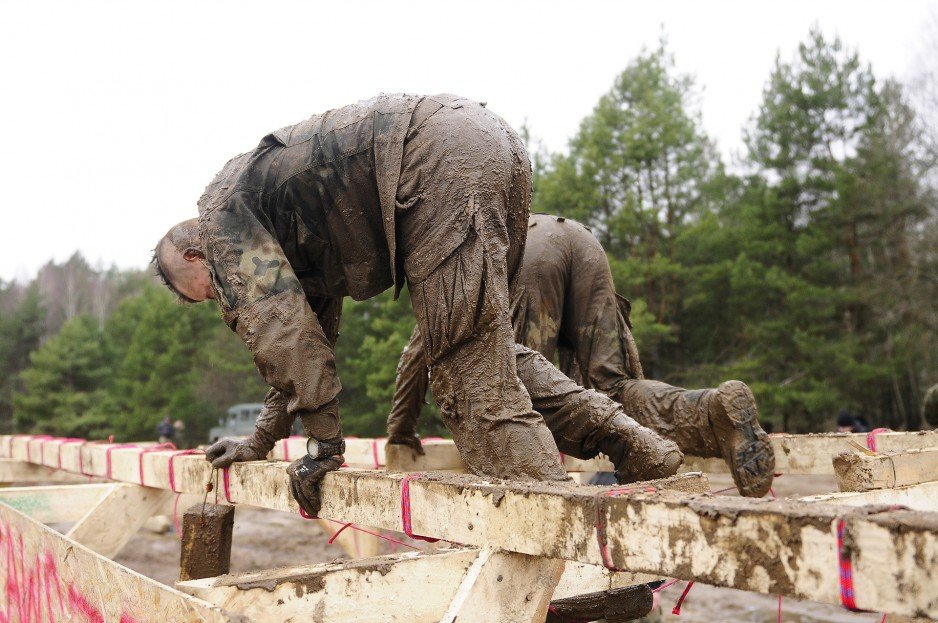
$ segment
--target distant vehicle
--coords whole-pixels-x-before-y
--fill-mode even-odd
[[[254,431],[256,420],[263,408],[263,403],[242,403],[231,406],[227,411],[226,417],[219,419],[219,426],[211,428],[209,434],[209,442],[213,443],[224,437],[243,437],[251,435]],[[293,425],[293,434],[302,435],[303,429],[298,418]]]

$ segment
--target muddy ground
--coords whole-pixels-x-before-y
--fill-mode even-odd
[[[344,554],[340,548],[326,543],[331,534],[324,531],[318,524],[287,513],[242,507],[236,510],[232,555],[232,573],[273,567],[330,561],[343,558]],[[662,615],[654,620],[687,623],[710,623],[725,622],[772,623],[776,621],[777,597],[696,584],[684,603],[680,616],[669,614],[686,583],[681,582],[661,593]],[[172,532],[158,534],[142,530],[124,549],[116,559],[120,563],[167,584],[172,584],[178,575],[179,542]],[[874,623],[880,620],[881,615],[851,613],[839,607],[785,598],[783,602],[782,621],[789,623]],[[779,498],[836,491],[834,477],[784,476],[776,481],[774,489]],[[713,475],[710,480],[715,491],[733,486],[729,475]],[[734,489],[721,494],[736,495]]]

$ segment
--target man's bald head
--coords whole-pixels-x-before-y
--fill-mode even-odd
[[[156,245],[153,261],[156,272],[166,286],[185,302],[198,302],[215,297],[211,288],[211,278],[199,240],[198,219],[194,218],[177,224],[170,229]]]

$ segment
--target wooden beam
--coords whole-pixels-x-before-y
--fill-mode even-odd
[[[879,489],[888,489],[927,482],[938,481],[938,448],[881,453],[855,451],[839,454],[832,459],[840,491],[867,491]]]
[[[478,550],[466,549],[434,554],[410,553],[345,562],[260,571],[177,583],[179,590],[213,603],[228,611],[237,612],[258,623],[274,623],[308,621],[341,621],[345,623],[437,623],[445,611],[462,579],[478,555]]]
[[[79,475],[10,458],[0,458],[0,484],[11,483],[80,483],[87,484],[90,479]]]
[[[889,512],[826,504],[686,494],[709,489],[705,477],[690,474],[655,483],[655,493],[645,493],[639,484],[616,496],[611,489],[560,483],[505,483],[464,475],[429,474],[409,477],[412,531],[470,545],[492,547],[523,554],[600,564],[604,561],[597,539],[597,523],[606,527],[607,560],[617,568],[829,603],[839,604],[837,528],[841,526],[851,547],[843,550],[851,561],[859,608],[909,615],[938,613],[938,518],[909,510]],[[322,517],[400,532],[402,475],[371,471],[340,470],[324,477]],[[228,472],[231,500],[296,513],[283,463],[254,462],[233,465]],[[202,457],[180,456],[175,470],[178,490],[199,493],[211,470]],[[112,478],[138,481],[138,449],[117,449],[112,451]],[[167,457],[152,451],[143,459],[148,485],[167,487]],[[104,469],[104,446],[85,446],[82,450],[95,474]],[[18,444],[13,440],[13,455],[20,459]],[[667,491],[684,486],[684,494]]]
[[[135,486],[130,484],[120,484],[115,486],[71,528],[67,535],[71,539],[108,558],[113,558],[137,532],[141,526],[172,498],[171,492],[155,488]]]
[[[141,623],[189,622],[194,623],[220,623],[232,620],[217,607],[160,584],[97,554],[72,540],[32,520],[25,515],[0,503],[0,551],[4,562],[0,566],[0,619],[7,621],[32,622],[62,621],[119,621]]]
[[[776,459],[776,472],[786,474],[823,475],[834,475],[831,459],[836,455],[851,449],[854,444],[867,445],[867,434],[832,433],[801,435],[775,434],[770,436]],[[451,440],[424,443],[428,451],[424,456],[402,451],[398,454],[388,455],[388,471],[440,471],[464,468],[455,446]],[[914,432],[886,432],[874,435],[877,452],[895,452],[915,449],[938,448],[938,431],[918,431]],[[583,460],[564,455],[561,461],[568,472],[584,472],[613,471],[613,466],[605,457]],[[684,471],[702,471],[708,473],[726,473],[728,468],[722,459],[686,456]]]
[[[551,601],[551,610],[547,616],[546,623],[567,623],[571,621],[592,621],[603,620],[607,623],[622,623],[643,617],[649,613],[653,606],[653,592],[647,585],[642,584],[581,595],[564,599]]]
[[[844,492],[814,495],[798,498],[805,502],[817,502],[844,505],[857,506],[877,505],[884,506],[902,506],[915,510],[938,513],[938,481],[889,489],[881,489],[862,492]]]
[[[652,582],[663,578],[659,576],[650,574],[612,571],[600,565],[589,564],[572,561],[567,561],[560,581],[553,595],[553,600],[576,596],[603,590],[608,590]]]
[[[564,570],[564,561],[494,550],[488,547],[481,550],[463,578],[440,622],[445,623],[539,623],[545,620],[550,600]]]
[[[211,504],[197,504],[186,510],[183,519],[179,579],[183,581],[223,575],[229,573],[235,509],[231,506]]]
[[[41,523],[63,522],[68,523],[78,521],[106,495],[119,485],[110,484],[86,484],[45,486],[13,487],[0,489],[0,501]]]

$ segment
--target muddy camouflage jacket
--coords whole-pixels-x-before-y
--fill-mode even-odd
[[[259,371],[285,402],[291,416],[314,412],[334,399],[340,390],[333,354],[342,297],[348,295],[363,301],[402,281],[395,241],[395,198],[400,174],[404,140],[418,96],[380,96],[320,115],[267,135],[253,151],[231,159],[208,187],[199,201],[201,243],[213,278],[213,287],[226,323],[249,345]],[[316,311],[328,314],[321,323]]]

